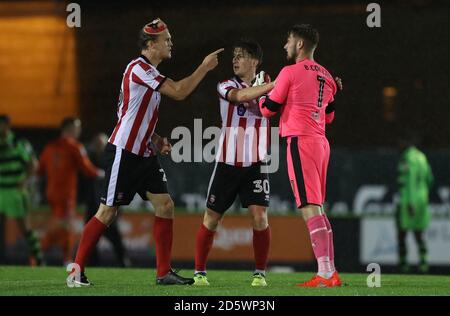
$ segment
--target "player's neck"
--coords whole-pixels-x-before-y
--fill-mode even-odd
[[[151,54],[150,51],[146,50],[142,50],[141,53],[141,55],[145,56],[150,63],[156,68],[159,64],[160,62],[161,64],[162,59],[155,55],[156,54]]]
[[[251,86],[251,82],[252,82],[256,75],[254,72],[252,73],[251,73],[241,76],[239,76],[239,78],[250,86]]]
[[[314,61],[314,54],[312,53],[308,53],[300,52],[300,53],[297,57],[295,61],[296,61],[296,63],[300,62],[304,60],[309,60]]]

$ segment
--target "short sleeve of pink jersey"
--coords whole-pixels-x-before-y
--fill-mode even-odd
[[[280,72],[276,79],[275,87],[273,89],[269,94],[269,99],[279,104],[284,104],[287,98],[291,82],[290,77],[290,72],[288,67],[284,67]]]
[[[140,65],[136,65],[132,71],[132,81],[138,84],[143,85],[149,87],[154,90],[157,90],[162,83],[166,77],[160,74],[155,68],[151,67],[145,67],[145,69]]]
[[[233,89],[238,88],[236,84],[236,83],[231,80],[224,80],[226,81],[219,82],[217,85],[217,91],[219,95],[222,99],[227,100],[227,95],[229,91]]]
[[[330,76],[330,84],[332,88],[332,94],[330,96],[330,101],[329,99],[328,103],[332,103],[334,100],[334,95],[335,95],[337,91],[337,87],[336,83],[331,75]]]

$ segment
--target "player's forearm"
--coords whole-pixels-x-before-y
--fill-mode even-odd
[[[244,102],[253,100],[269,92],[273,89],[274,85],[272,82],[271,83],[265,84],[260,86],[250,87],[242,89],[235,89],[231,90],[228,94],[228,100],[232,102]]]
[[[176,88],[178,97],[177,100],[183,100],[193,92],[193,91],[203,79],[206,75],[208,71],[202,63],[191,75],[181,80],[176,82]]]

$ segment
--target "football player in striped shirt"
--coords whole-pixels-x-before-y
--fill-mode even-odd
[[[197,233],[196,244],[194,285],[209,285],[206,275],[206,262],[213,243],[214,236],[219,222],[227,210],[239,195],[242,206],[248,209],[252,216],[254,257],[256,265],[251,286],[266,286],[265,274],[271,235],[266,209],[269,205],[269,197],[270,191],[268,174],[262,171],[269,144],[269,127],[268,120],[262,116],[259,110],[257,98],[270,91],[274,87],[270,80],[262,71],[256,77],[256,71],[261,64],[263,52],[259,44],[251,40],[241,40],[234,45],[232,61],[234,76],[219,83],[217,89],[219,96],[220,110],[222,121],[222,132],[219,142],[219,148],[213,173],[210,180],[207,196],[207,206],[203,221]]]
[[[155,218],[153,228],[153,235],[156,245],[157,277],[156,281],[157,285],[190,284],[194,282],[192,278],[182,278],[171,267],[171,253],[173,234],[174,203],[168,193],[166,177],[157,157],[156,153],[169,154],[171,146],[167,139],[161,137],[155,133],[161,94],[176,100],[183,100],[193,91],[209,71],[213,70],[218,65],[218,55],[223,49],[218,50],[208,55],[192,74],[179,81],[174,81],[160,74],[157,67],[161,62],[171,58],[172,41],[168,26],[160,19],[155,19],[140,30],[139,43],[142,55],[128,63],[123,76],[117,113],[118,120],[105,150],[104,161],[106,175],[100,206],[96,214],[86,225],[82,234],[75,261],[79,265],[81,272],[80,278],[72,281],[80,285],[91,285],[83,271],[89,255],[108,225],[114,220],[119,206],[129,204],[137,192],[144,200],[150,200],[155,209]]]

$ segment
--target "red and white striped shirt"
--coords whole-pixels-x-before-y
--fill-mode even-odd
[[[245,102],[240,104],[235,104],[227,100],[227,93],[233,89],[241,89],[250,87],[238,77],[234,77],[230,79],[220,82],[217,86],[217,90],[219,95],[221,116],[222,120],[222,132],[219,141],[219,149],[216,157],[216,161],[239,167],[247,167],[266,158],[270,142],[270,129],[268,119],[263,117],[260,113],[258,103],[256,99],[249,102]]]
[[[161,96],[158,90],[166,78],[142,55],[128,64],[124,73],[120,93],[117,113],[118,117],[118,121],[110,138],[109,142],[128,151],[140,156],[149,156],[153,154],[151,143],[151,137],[155,129],[158,118],[158,110]]]

